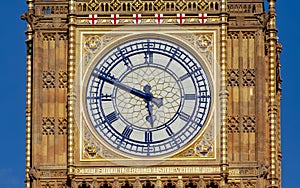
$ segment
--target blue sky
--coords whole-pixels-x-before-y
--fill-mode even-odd
[[[0,75],[1,84],[0,101],[1,132],[0,135],[1,151],[0,158],[0,188],[17,188],[24,187],[25,169],[25,83],[26,79],[25,74],[26,67],[25,44],[25,36],[24,32],[26,28],[25,22],[20,19],[21,14],[26,11],[26,0],[9,0],[5,1],[1,1],[1,26],[0,33],[2,43],[0,48],[2,73]],[[284,0],[278,0],[277,4],[278,25],[280,41],[284,47],[281,55],[282,73],[283,82],[282,86],[283,90],[282,107],[282,141],[283,163],[283,187],[299,187],[299,164],[300,148],[299,143],[300,125],[298,118],[300,117],[299,113],[300,101],[299,79],[300,63],[300,41],[299,37],[300,25],[296,14],[300,11],[296,8],[300,7],[300,1],[295,1],[289,3]]]

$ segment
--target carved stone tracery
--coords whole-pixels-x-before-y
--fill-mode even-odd
[[[255,116],[243,116],[243,132],[249,133],[254,132],[256,132],[256,121]]]
[[[240,123],[239,116],[237,115],[235,116],[228,116],[227,121],[227,129],[229,133],[238,133],[240,132],[239,123]]]
[[[256,183],[249,181],[248,182],[244,182],[243,184],[244,188],[255,188],[256,187]]]
[[[229,182],[228,184],[228,188],[240,188],[240,183],[238,182]]]
[[[42,120],[42,134],[45,135],[54,135],[56,134],[63,135],[67,134],[67,119],[63,117],[60,117],[56,119],[55,117],[43,117]],[[56,127],[57,125],[57,129]]]
[[[188,34],[188,35],[181,33],[183,34],[178,35],[178,37],[182,38],[187,42],[195,46],[207,61],[211,64],[212,64],[213,60],[213,53],[214,43],[213,34],[209,33],[197,34],[192,35]]]
[[[67,118],[60,117],[56,120],[58,120],[58,134],[63,135],[63,134],[67,134]]]
[[[42,75],[43,87],[44,88],[55,88],[55,71],[43,71]]]
[[[243,86],[249,87],[251,86],[255,86],[255,70],[253,69],[246,69],[244,70],[243,71],[243,78],[242,76],[243,82]]]
[[[239,86],[239,70],[235,69],[231,69],[227,71],[227,86],[233,87],[235,86]]]
[[[59,71],[58,74],[58,79],[59,85],[58,83],[59,87],[60,88],[67,88],[68,76],[66,71]]]
[[[245,87],[251,87],[255,86],[255,70],[253,69],[243,69],[241,74],[238,69],[230,69],[228,70],[227,71],[227,86],[232,87],[236,87],[241,85]],[[242,83],[240,83],[240,75],[242,78]]]
[[[53,117],[46,117],[42,118],[42,134],[45,135],[54,135],[55,133],[55,118]]]

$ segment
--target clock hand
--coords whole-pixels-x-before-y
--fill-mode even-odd
[[[157,117],[153,116],[153,109],[151,103],[150,105],[150,101],[149,103],[148,101],[146,106],[148,110],[149,116],[146,116],[146,120],[150,123],[151,127],[152,128],[153,128],[154,120],[155,122],[156,118]]]
[[[154,96],[150,93],[145,93],[141,91],[124,84],[120,82],[113,78],[108,77],[101,74],[94,74],[96,77],[113,85],[138,97],[142,98],[146,101],[150,101],[153,102],[159,109],[163,104],[163,100],[164,99],[160,98],[152,97]]]
[[[156,118],[157,117],[153,116],[153,109],[151,104],[150,101],[146,101],[147,105],[146,103],[146,107],[148,110],[149,116],[146,116],[146,120],[150,123],[152,129],[153,127],[153,125]],[[147,85],[145,86],[144,86],[143,90],[144,90],[146,94],[151,94],[150,89],[151,91],[151,86]]]

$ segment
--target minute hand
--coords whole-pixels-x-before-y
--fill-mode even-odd
[[[152,97],[154,96],[150,93],[146,93],[142,91],[136,89],[122,83],[112,78],[110,78],[106,76],[101,75],[97,75],[98,78],[111,84],[114,85],[120,89],[121,89],[130,93],[145,100],[145,101],[149,101],[153,102],[159,109],[161,107],[163,103],[163,99],[161,98],[160,98]]]

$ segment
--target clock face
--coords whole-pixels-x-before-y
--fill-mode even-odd
[[[211,99],[211,94],[209,80],[203,68],[193,55],[180,46],[172,42],[160,39],[150,38],[152,39],[138,39],[126,42],[110,50],[95,66],[91,72],[88,79],[85,95],[87,113],[93,127],[100,137],[113,147],[121,152],[136,156],[159,156],[169,154],[180,149],[192,141],[195,136],[198,135],[204,125],[210,111]]]

